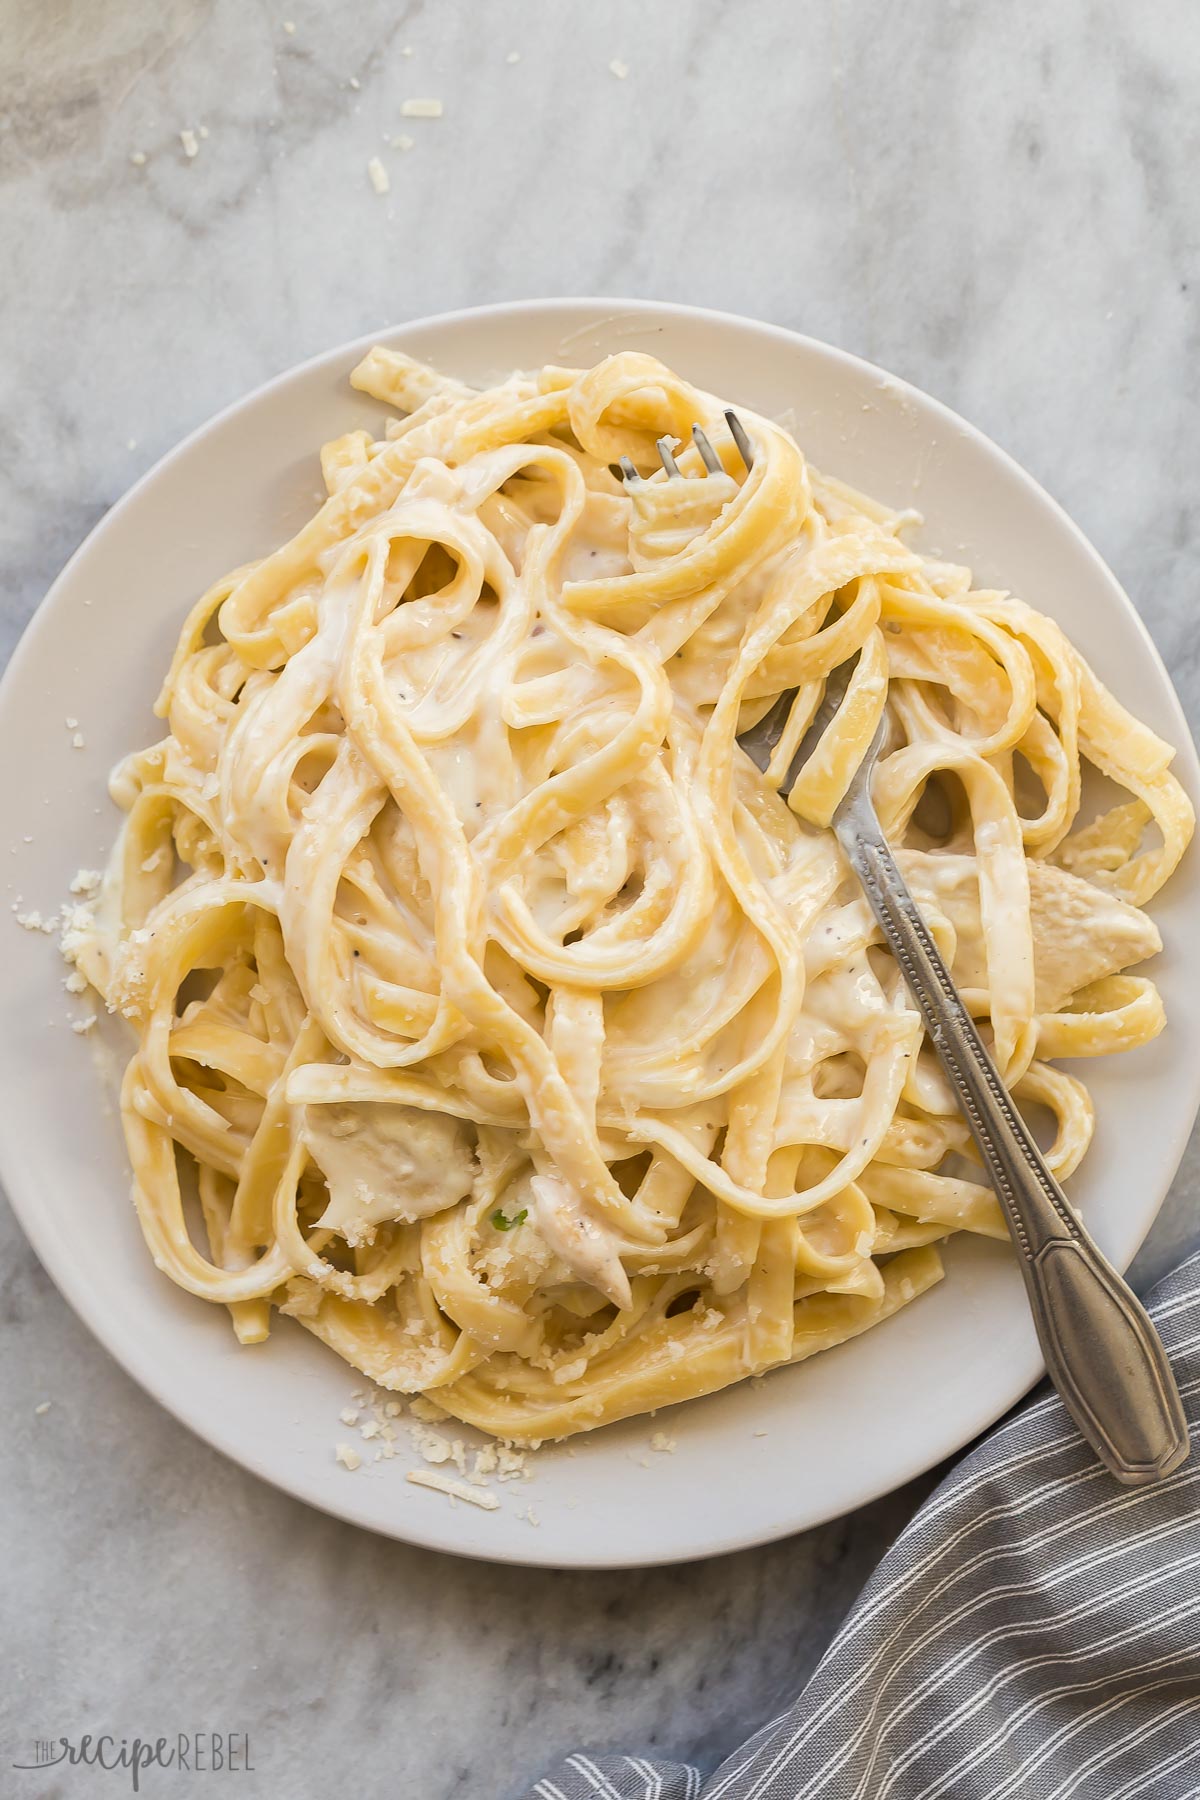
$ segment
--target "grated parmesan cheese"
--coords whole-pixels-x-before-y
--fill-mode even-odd
[[[390,190],[390,180],[386,168],[378,157],[372,157],[367,163],[367,171],[372,186],[376,194],[385,196]]]
[[[18,925],[27,930],[34,931],[49,935],[53,933],[56,928],[57,921],[54,917],[44,918],[38,910],[34,909],[27,912],[16,914],[16,921]]]
[[[626,79],[629,73],[629,66],[620,59],[613,59],[608,66],[611,73],[618,79],[622,80]]]
[[[453,1455],[453,1449],[450,1441],[435,1432],[418,1427],[410,1427],[410,1436],[414,1447],[427,1463],[441,1464],[451,1460]]]
[[[496,1495],[489,1490],[472,1486],[463,1481],[427,1469],[415,1469],[407,1472],[406,1480],[412,1484],[443,1493],[452,1500],[462,1500],[481,1509],[490,1511],[499,1509],[500,1502]]]
[[[180,141],[186,158],[190,160],[196,157],[198,150],[198,142],[196,134],[190,129],[185,128],[179,132]]]
[[[477,1451],[470,1479],[481,1485],[485,1483],[486,1477],[495,1471],[498,1465],[498,1460],[495,1446],[487,1443]]]
[[[361,1467],[361,1458],[356,1450],[352,1445],[345,1443],[339,1443],[335,1452],[335,1459],[346,1469],[352,1473]]]
[[[401,106],[401,115],[408,118],[421,118],[434,119],[443,117],[443,102],[438,98],[411,98],[404,101]]]
[[[528,1466],[526,1453],[509,1445],[501,1444],[496,1449],[498,1477],[501,1482],[521,1478],[530,1479],[533,1472]]]

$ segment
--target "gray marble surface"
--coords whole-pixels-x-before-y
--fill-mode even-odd
[[[2,245],[6,356],[0,369],[1,641],[8,650],[66,555],[137,475],[213,410],[300,358],[389,321],[500,297],[588,293],[685,299],[760,315],[861,352],[945,399],[1005,445],[1069,508],[1138,601],[1199,727],[1197,285],[1200,280],[1200,23],[1189,0],[1133,9],[1119,0],[1011,0],[1005,7],[848,0],[802,9],[791,0],[486,0],[271,0],[0,0]],[[624,1575],[556,1575],[454,1563],[354,1532],[268,1490],[193,1439],[132,1386],[74,1321],[4,1212],[0,1296],[0,1381],[6,1416],[0,1571],[8,1666],[0,1692],[0,1791],[42,1799],[126,1792],[122,1776],[9,1774],[38,1736],[96,1731],[248,1730],[257,1772],[228,1783],[242,1795],[305,1800],[343,1792],[502,1800],[575,1743],[671,1749],[710,1763],[792,1694],[927,1483],[808,1536],[701,1567]],[[1194,1148],[1138,1269],[1146,1281],[1193,1239],[1200,1173]],[[208,1794],[211,1777],[151,1776],[150,1794]],[[403,120],[402,100],[441,97],[441,121]],[[385,197],[366,178],[377,153],[391,174]]]

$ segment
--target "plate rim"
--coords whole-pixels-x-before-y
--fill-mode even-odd
[[[376,343],[401,345],[407,334],[531,315],[544,318],[550,331],[558,319],[589,315],[576,336],[621,317],[691,319],[722,330],[751,328],[786,349],[798,346],[861,377],[865,372],[987,452],[1047,509],[1110,588],[1161,680],[1170,716],[1160,721],[1176,752],[1172,766],[1192,793],[1200,789],[1200,757],[1172,678],[1143,618],[1115,574],[1059,501],[1000,444],[941,400],[868,359],[791,328],[731,311],[668,301],[599,296],[525,298],[426,314],[351,339],[288,366],[199,423],[152,464],[100,517],[69,556],[28,619],[0,677],[0,717],[8,710],[27,661],[53,625],[54,601],[76,567],[119,523],[141,493],[208,436],[292,382],[325,368],[348,367]],[[808,1515],[802,1524],[739,1529],[735,1523],[692,1548],[636,1556],[593,1549],[577,1556],[546,1558],[504,1543],[491,1546],[459,1543],[434,1520],[398,1515],[394,1526],[354,1517],[309,1482],[305,1471],[280,1468],[218,1421],[201,1423],[189,1414],[178,1383],[136,1354],[72,1270],[56,1264],[50,1222],[38,1204],[36,1175],[26,1165],[7,1108],[0,1108],[0,1184],[16,1219],[52,1283],[90,1334],[134,1382],[195,1436],[275,1489],[342,1521],[404,1543],[479,1561],[529,1567],[593,1570],[670,1566],[749,1549],[816,1528],[876,1501],[967,1449],[1005,1417],[1046,1373],[1040,1354],[1011,1369],[1002,1405],[989,1400],[972,1432],[932,1429],[907,1455],[894,1455],[848,1509],[835,1498]],[[1162,1191],[1121,1268],[1127,1268],[1156,1221],[1179,1167],[1200,1106],[1200,1070],[1197,1063],[1163,1164]]]

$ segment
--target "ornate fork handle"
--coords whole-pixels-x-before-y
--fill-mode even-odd
[[[1081,1431],[1118,1480],[1133,1487],[1162,1479],[1187,1457],[1190,1442],[1182,1403],[1161,1342],[1138,1299],[1098,1250],[1070,1207],[1012,1101],[895,862],[865,788],[855,785],[834,822],[839,841],[861,884],[925,1021],[927,1034],[956,1093],[1013,1234],[1041,1347],[1052,1381]]]
[[[1010,1226],[1048,1373],[1080,1430],[1118,1480],[1134,1487],[1164,1478],[1187,1457],[1190,1441],[1180,1396],[1158,1335],[1137,1298],[1097,1249],[1063,1195],[1012,1102],[892,856],[870,799],[869,781],[887,729],[882,721],[832,822],[840,843],[860,881],[923,1017],[928,1036],[953,1087]],[[797,693],[794,688],[781,695],[768,713],[737,740],[761,771],[767,772]],[[829,674],[823,701],[779,789],[786,797],[811,745],[819,741],[846,694],[853,658]],[[724,414],[747,470],[753,465],[753,446],[735,412]],[[691,435],[709,475],[723,467],[705,432],[696,424]],[[663,437],[657,447],[666,479],[679,479],[675,438]],[[637,487],[642,478],[627,457],[619,465],[627,484]]]

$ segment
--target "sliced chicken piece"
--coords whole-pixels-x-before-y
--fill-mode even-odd
[[[352,1245],[372,1242],[378,1223],[419,1220],[456,1204],[471,1192],[476,1166],[468,1131],[459,1119],[402,1105],[377,1102],[310,1104],[305,1109],[304,1137],[311,1156],[325,1176],[331,1200],[318,1224],[341,1234]]]
[[[1161,939],[1153,922],[1140,910],[1083,879],[1043,862],[1028,862],[1037,1003],[1039,1011],[1056,1011],[1079,989],[1141,961],[1161,950]],[[981,924],[976,861],[971,857],[944,853],[901,850],[896,858],[918,904],[938,909],[951,921],[958,938],[952,972],[960,988],[987,987],[985,948]]]
[[[534,1220],[540,1236],[577,1279],[595,1288],[622,1311],[633,1305],[629,1281],[620,1259],[617,1241],[610,1228],[591,1217],[576,1192],[557,1177],[536,1175],[529,1181],[534,1200]]]

